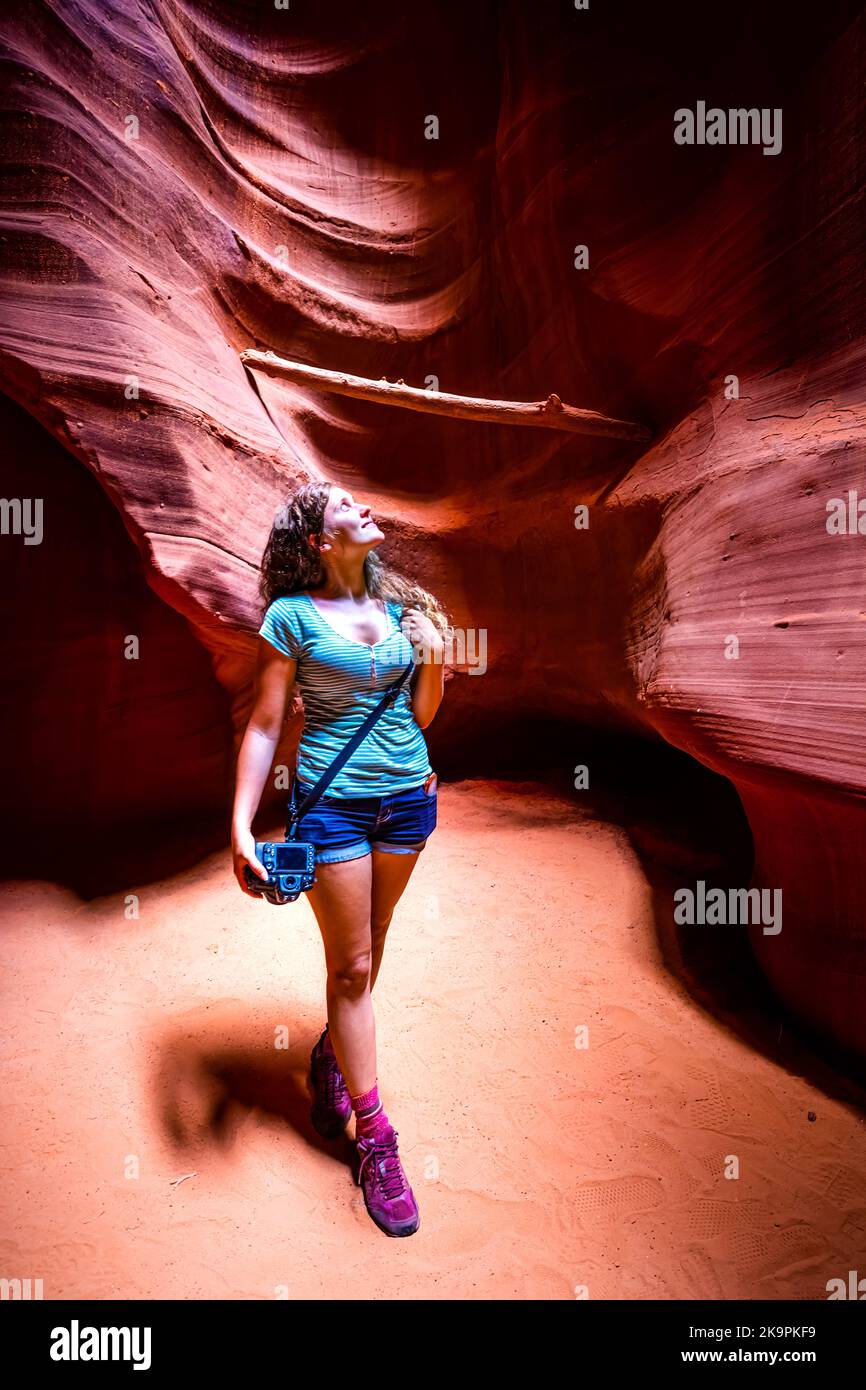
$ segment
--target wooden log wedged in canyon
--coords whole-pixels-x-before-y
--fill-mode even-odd
[[[504,424],[548,428],[645,442],[651,439],[652,431],[644,425],[612,418],[596,412],[566,405],[552,392],[544,402],[518,402],[469,397],[407,386],[401,379],[394,384],[383,378],[376,380],[316,367],[284,359],[270,351],[246,349],[239,356],[246,366],[265,369],[304,385],[335,393],[448,417]]]

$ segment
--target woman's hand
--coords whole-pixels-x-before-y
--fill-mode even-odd
[[[423,662],[441,662],[444,651],[444,643],[441,635],[431,620],[417,608],[412,607],[405,610],[401,623],[401,628],[405,635],[419,654]]]
[[[249,896],[258,897],[246,882],[244,872],[245,866],[249,865],[262,880],[267,880],[268,873],[264,865],[257,858],[255,852],[255,838],[250,829],[233,833],[232,840],[233,866],[236,879],[244,892]]]

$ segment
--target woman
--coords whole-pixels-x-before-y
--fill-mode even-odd
[[[374,552],[384,537],[369,511],[338,485],[318,481],[302,487],[277,516],[263,556],[260,586],[266,609],[261,626],[255,702],[238,756],[232,832],[234,872],[245,893],[244,867],[268,877],[256,855],[251,825],[272,765],[295,680],[303,697],[305,717],[292,793],[299,803],[413,657],[416,664],[400,691],[315,804],[298,822],[297,837],[316,845],[316,884],[307,892],[325,945],[327,1023],[311,1054],[312,1121],[319,1132],[329,1137],[342,1132],[353,1110],[356,1122],[357,1175],[370,1216],[386,1234],[411,1235],[419,1226],[418,1207],[398,1157],[397,1136],[379,1100],[374,1017],[371,996],[393,912],[436,821],[437,787],[422,730],[430,724],[443,698],[446,616],[431,594],[382,564]]]

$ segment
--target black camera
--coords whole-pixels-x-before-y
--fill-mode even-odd
[[[255,842],[255,855],[268,871],[267,881],[258,876],[248,864],[244,869],[245,880],[251,890],[276,906],[296,901],[300,894],[315,884],[315,847],[311,843],[290,840],[283,842]]]

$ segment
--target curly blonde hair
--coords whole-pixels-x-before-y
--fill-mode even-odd
[[[331,489],[337,485],[324,480],[306,483],[278,510],[262,556],[259,590],[265,609],[278,597],[321,586],[327,576],[319,550],[308,540],[311,533],[320,542],[324,535],[324,516]],[[450,620],[445,610],[433,594],[398,571],[385,565],[371,549],[364,559],[364,573],[367,590],[372,597],[398,602],[404,609],[415,608],[427,616],[444,638],[451,632]]]

